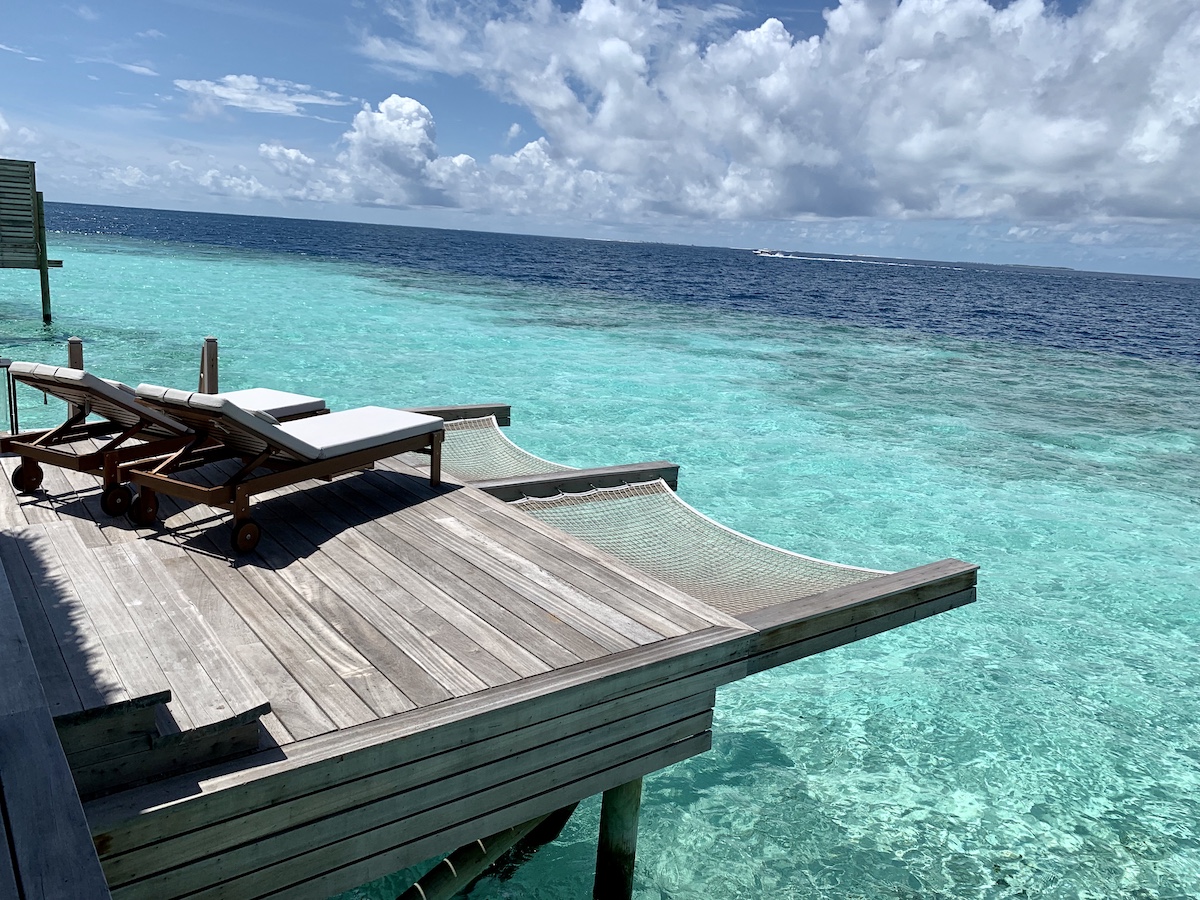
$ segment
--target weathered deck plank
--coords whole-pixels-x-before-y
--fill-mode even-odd
[[[366,579],[374,573],[384,575],[384,580],[378,583],[380,597],[385,597],[398,612],[422,617],[435,632],[459,643],[475,658],[472,647],[494,647],[507,652],[508,659],[498,662],[511,674],[528,675],[581,660],[536,627],[538,619],[526,620],[514,615],[488,595],[477,590],[471,583],[472,574],[479,571],[464,558],[453,558],[429,548],[414,535],[420,546],[415,546],[387,527],[390,517],[381,514],[352,528],[339,527],[329,515],[336,510],[321,506],[318,498],[296,490],[275,501],[307,514],[307,518],[335,544],[344,543],[357,557],[370,564],[362,567]],[[418,601],[405,586],[412,584],[415,590],[437,590],[440,602],[435,607]],[[359,507],[369,513],[380,509],[365,501]],[[496,580],[497,587],[513,590]],[[444,580],[446,589],[435,587]],[[342,524],[351,524],[347,519],[339,519]]]
[[[58,521],[59,517],[55,511],[48,506],[45,493],[24,494],[13,496],[21,514],[29,524],[44,524]],[[11,475],[21,461],[17,456],[0,457],[0,467],[4,473],[4,480],[11,485]]]
[[[101,569],[91,550],[80,537],[76,522],[64,521],[31,530],[30,548],[44,561],[54,558],[52,571],[61,573],[60,596],[47,596],[42,599],[57,608],[71,604],[73,610],[83,614],[72,616],[78,636],[84,632],[81,623],[87,620],[98,644],[78,643],[83,656],[79,665],[94,671],[105,672],[108,665],[126,695],[119,699],[132,699],[159,693],[169,689],[168,679],[133,617]],[[60,647],[65,640],[64,653],[69,653],[74,643],[69,635],[59,632]]]
[[[186,600],[161,567],[138,565],[146,558],[133,552],[131,544],[117,544],[98,548],[93,552],[105,573],[119,593],[137,607],[136,621],[146,638],[146,642],[171,686],[172,701],[167,705],[180,728],[200,729],[249,715],[256,718],[269,708],[269,700],[245,675],[195,606]]]
[[[385,525],[386,517],[337,534],[329,543],[333,546],[346,541],[363,560],[370,560],[367,571],[388,572],[388,578],[377,587],[393,609],[409,616],[434,640],[443,641],[448,648],[458,647],[458,654],[484,676],[488,671],[478,654],[488,654],[498,668],[497,676],[487,680],[491,684],[501,684],[515,677],[528,677],[556,666],[581,661],[527,623],[515,617],[469,584],[471,566],[467,559],[447,557],[444,549],[427,543],[420,534],[407,534],[408,541]],[[411,586],[415,593],[432,596],[437,602],[421,602],[405,586]]]
[[[9,483],[0,487],[0,528],[5,529],[27,525],[29,523],[18,501],[16,493]],[[11,478],[12,467],[16,464],[9,462],[8,458],[0,455],[0,477],[7,481]]]
[[[468,693],[511,680],[519,675],[473,641],[464,653],[465,638],[449,627],[433,630],[439,640],[435,643],[398,610],[411,595],[401,581],[384,574],[396,568],[391,560],[382,560],[383,568],[377,568],[366,558],[350,549],[335,535],[313,544],[306,535],[305,517],[277,515],[272,511],[262,516],[263,522],[286,537],[289,549],[303,549],[305,557],[301,562],[314,576],[349,602],[402,654],[401,658],[421,667],[422,673],[419,677],[399,675],[406,689],[425,687],[414,699],[421,705]],[[419,611],[429,608],[415,601],[409,607],[410,615],[420,621]],[[274,507],[284,498],[277,498],[267,505]],[[462,662],[465,656],[473,665]],[[434,685],[424,684],[428,678]]]
[[[362,531],[370,536],[387,553],[403,560],[410,568],[435,581],[445,577],[442,573],[448,572],[470,588],[463,593],[464,599],[489,598],[490,594],[477,593],[472,584],[472,572],[480,573],[493,584],[502,584],[506,589],[499,597],[514,600],[518,607],[533,605],[540,613],[527,621],[531,623],[548,623],[552,621],[547,615],[569,623],[577,630],[590,636],[609,652],[628,648],[650,640],[662,639],[663,635],[645,628],[627,616],[590,602],[579,604],[576,599],[546,586],[537,573],[513,568],[506,559],[500,559],[486,552],[476,552],[466,541],[452,547],[443,541],[441,530],[433,520],[403,509],[390,516],[362,526]],[[370,506],[371,498],[361,495],[363,504]]]
[[[7,533],[0,536],[0,566],[6,570],[16,606],[19,612],[34,655],[40,662],[39,672],[42,686],[52,717],[81,711],[84,707],[54,633],[53,627],[37,595],[36,588],[17,539]]]
[[[301,638],[238,570],[232,570],[228,563],[202,552],[192,553],[166,541],[148,540],[142,545],[154,555],[188,598],[198,606],[220,634],[223,642],[254,675],[287,730],[298,740],[374,719],[375,714]]]
[[[34,596],[22,608],[38,602],[44,612],[79,699],[79,708],[55,712],[56,716],[101,708],[132,699],[107,652],[92,620],[81,604],[64,598],[73,597],[74,589],[51,542],[47,537],[44,525],[30,525],[9,537],[16,542],[29,575]]]

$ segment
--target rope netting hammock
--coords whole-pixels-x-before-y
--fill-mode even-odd
[[[660,480],[542,498],[528,497],[513,502],[514,506],[733,616],[874,578],[885,573],[815,559],[758,541],[716,522],[678,498],[666,483]],[[467,482],[574,471],[572,467],[538,458],[511,442],[501,431],[494,415],[481,418],[447,421],[442,463],[444,471]]]
[[[442,468],[449,474],[464,481],[471,482],[563,471],[570,471],[572,467],[544,460],[527,452],[510,441],[501,431],[494,415],[480,418],[445,421],[446,436],[442,451]]]
[[[661,480],[543,498],[528,497],[511,503],[540,520],[573,535],[733,616],[874,578],[888,573],[822,561],[767,544],[718,523],[684,502]]]

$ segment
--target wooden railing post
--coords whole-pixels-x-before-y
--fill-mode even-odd
[[[67,346],[67,366],[73,369],[84,370],[83,344],[82,339],[76,336],[73,336],[68,339]]]
[[[68,339],[67,346],[67,367],[73,369],[84,370],[84,364],[83,343],[82,339],[76,336],[73,336]],[[80,411],[80,407],[75,404],[68,404],[68,418],[75,415]]]
[[[12,360],[7,358],[0,358],[0,368],[4,368],[4,373],[6,397],[6,404],[8,409],[10,429],[8,434],[13,435],[19,434],[18,410],[15,383],[11,377],[9,369]]]
[[[218,343],[215,337],[210,336],[205,338],[202,350],[198,391],[202,393],[211,394],[217,394],[219,389],[218,364]]]
[[[593,900],[629,900],[632,896],[638,825],[643,779],[639,778],[609,790],[603,794],[593,895]]]

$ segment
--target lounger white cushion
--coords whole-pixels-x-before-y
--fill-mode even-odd
[[[304,442],[315,452],[314,459],[329,459],[349,453],[438,431],[445,426],[441,418],[400,410],[375,406],[366,406],[358,408],[334,412],[328,415],[281,423],[279,429],[295,439]]]
[[[114,422],[129,427],[140,421],[147,421],[174,434],[182,434],[189,430],[186,426],[162,413],[138,403],[133,390],[120,383],[100,378],[86,371],[61,366],[15,361],[10,364],[10,374],[68,402],[88,406],[98,414]]]
[[[87,403],[97,414],[128,427],[141,420],[147,420],[163,429],[179,434],[189,431],[187,426],[157,410],[138,402],[133,388],[118,381],[100,378],[85,371],[67,367],[24,362],[12,362],[9,371],[19,379],[24,376],[61,399],[81,405]],[[267,388],[252,388],[215,395],[230,399],[243,408],[262,411],[276,418],[315,413],[325,408],[324,399]]]
[[[445,424],[441,418],[400,410],[369,406],[273,425],[221,395],[211,395],[143,384],[137,388],[137,396],[182,411],[190,409],[213,416],[213,426],[228,436],[232,445],[249,450],[248,441],[274,447],[302,460],[323,460],[441,430]]]
[[[267,388],[251,388],[229,392],[222,392],[216,395],[229,400],[244,409],[264,412],[278,419],[287,417],[317,413],[324,409],[326,405],[323,399]]]

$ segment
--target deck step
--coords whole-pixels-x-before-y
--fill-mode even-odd
[[[10,528],[0,543],[0,555],[8,569],[22,615],[58,732],[81,795],[86,797],[164,777],[257,749],[260,717],[270,711],[270,702],[244,672],[199,611],[143,542],[88,547],[79,531],[91,523],[66,521]]]
[[[144,739],[148,741],[159,733],[158,721],[159,709],[172,698],[169,689],[82,713],[62,715],[55,718],[54,722],[61,744],[68,757],[111,744],[126,742],[133,739]]]

